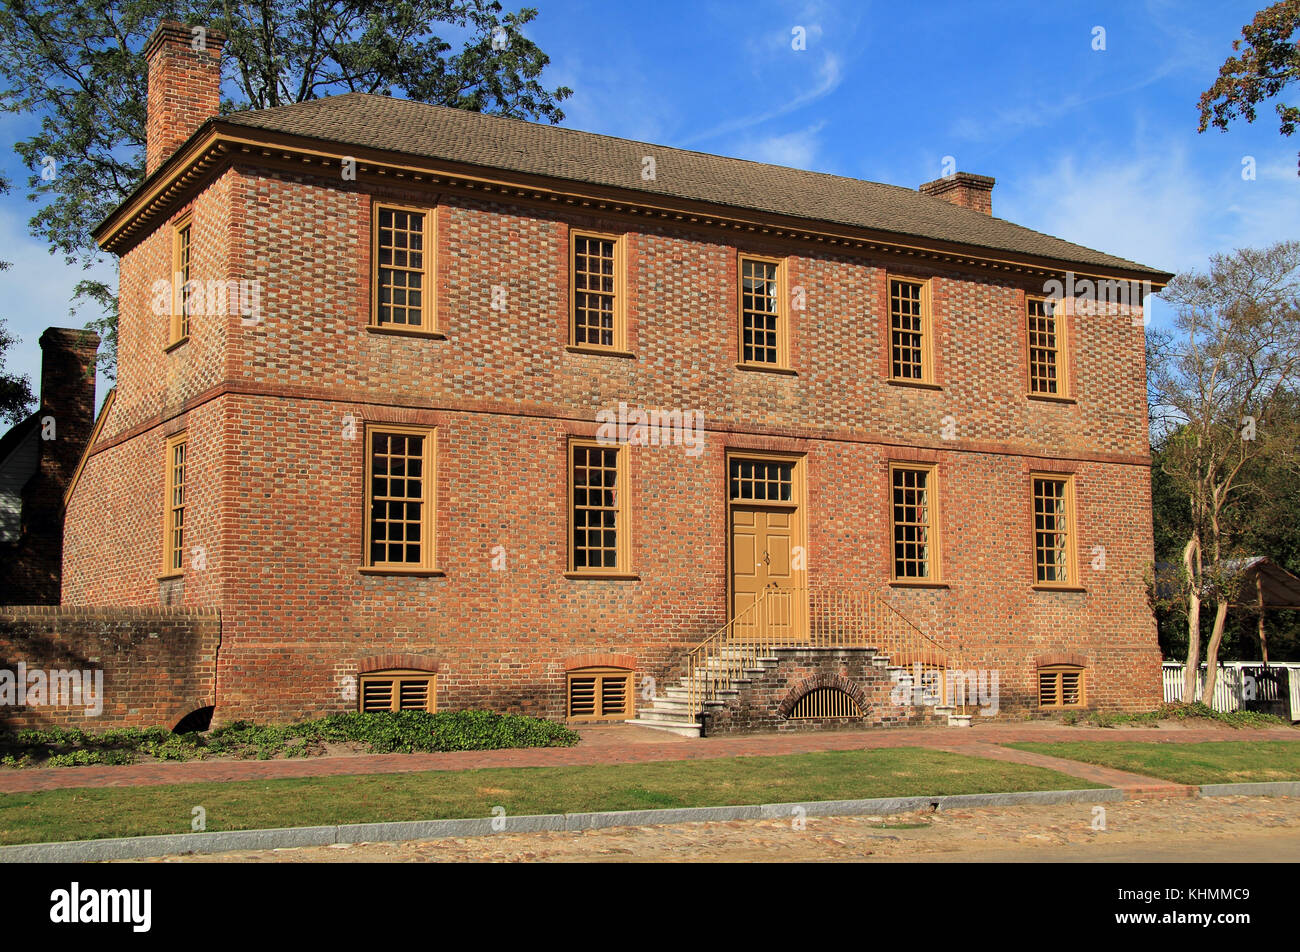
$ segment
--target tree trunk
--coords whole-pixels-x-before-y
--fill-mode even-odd
[[[1206,703],[1213,707],[1214,692],[1218,669],[1218,654],[1224,632],[1228,606],[1227,598],[1219,597],[1216,602],[1216,613],[1212,631],[1206,652],[1207,670],[1203,697]]]
[[[1200,579],[1193,560],[1193,555],[1198,549],[1196,536],[1187,542],[1184,549],[1183,560],[1188,590],[1188,640],[1182,699],[1183,703],[1191,703],[1196,700],[1196,691],[1200,660],[1200,611],[1201,601],[1198,587]]]

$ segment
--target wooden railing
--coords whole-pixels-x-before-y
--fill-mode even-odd
[[[935,640],[891,606],[882,594],[874,592],[857,592],[828,588],[768,588],[719,630],[688,653],[685,663],[690,717],[698,717],[704,706],[745,676],[745,671],[760,668],[760,659],[770,657],[774,648],[829,647],[875,648],[894,664],[940,671],[937,704],[944,693],[944,672],[960,667],[956,654]]]

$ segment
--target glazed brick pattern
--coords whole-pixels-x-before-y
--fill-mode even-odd
[[[727,597],[726,448],[806,453],[809,577],[813,584],[886,592],[893,605],[960,655],[963,667],[998,668],[1004,710],[1032,709],[1040,658],[1066,650],[1088,658],[1090,705],[1114,709],[1148,708],[1160,700],[1159,654],[1142,580],[1151,552],[1142,329],[1130,314],[1069,318],[1073,404],[1025,397],[1024,294],[1043,287],[905,261],[869,259],[672,229],[443,193],[437,200],[437,321],[445,340],[368,332],[371,201],[435,205],[433,194],[384,182],[328,182],[260,167],[250,158],[219,176],[194,200],[195,275],[259,281],[263,318],[253,325],[234,317],[196,321],[190,342],[165,354],[166,323],[138,306],[150,280],[170,262],[169,228],[146,237],[122,259],[123,343],[118,404],[70,506],[63,600],[68,604],[210,606],[223,612],[217,719],[302,717],[353,707],[346,688],[366,658],[411,653],[437,662],[439,704],[563,716],[565,669],[574,656],[631,656],[641,677],[671,678],[685,652],[725,622]],[[566,439],[594,433],[595,412],[619,404],[702,410],[708,431],[702,456],[671,448],[631,448],[631,580],[566,579]],[[437,428],[437,577],[361,574],[365,422],[393,422]],[[567,352],[569,229],[622,233],[628,266],[628,359]],[[735,369],[737,250],[785,257],[788,286],[803,288],[807,309],[790,314],[791,376]],[[910,459],[938,463],[943,588],[889,588],[888,462]],[[1030,471],[1045,469],[1075,475],[1082,592],[1033,591]],[[938,390],[887,384],[887,277],[893,273],[931,278]],[[207,567],[161,584],[162,440],[183,426],[190,438],[189,544],[204,547]],[[493,286],[505,288],[507,308],[491,309]],[[494,547],[503,546],[506,569],[493,570]]]
[[[11,731],[23,728],[76,727],[92,732],[118,727],[175,726],[185,715],[214,703],[216,659],[221,636],[220,616],[214,609],[104,609],[49,606],[7,606],[0,609],[0,668],[16,673],[18,663],[25,663],[29,670],[103,670],[103,710],[99,716],[88,716],[84,707],[40,706],[0,707],[0,726]]]
[[[929,708],[898,704],[891,696],[893,684],[885,669],[871,663],[876,653],[868,649],[850,650],[822,649],[777,649],[772,652],[776,662],[764,666],[765,670],[749,672],[751,679],[738,684],[736,696],[707,708],[704,733],[710,736],[758,731],[784,732],[872,727],[916,726],[927,723],[946,723],[946,716],[935,715]],[[861,717],[827,718],[793,718],[788,715],[795,705],[809,690],[826,687],[842,690],[855,700],[863,712]]]

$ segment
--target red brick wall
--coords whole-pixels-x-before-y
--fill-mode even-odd
[[[11,730],[55,726],[78,727],[91,732],[126,726],[175,726],[186,714],[214,703],[216,659],[221,636],[220,614],[210,609],[106,609],[47,606],[7,606],[0,609],[0,669],[16,672],[21,661],[29,670],[103,670],[103,712],[89,717],[84,706],[0,706],[0,728]]]
[[[741,250],[787,256],[787,286],[804,288],[808,309],[791,314],[792,376],[736,370],[736,237],[719,231],[687,232],[443,194],[438,211],[438,316],[445,340],[368,333],[370,188],[388,200],[431,203],[430,194],[363,183],[325,183],[249,167],[223,174],[196,202],[196,275],[257,279],[262,287],[262,321],[248,326],[235,318],[198,322],[189,343],[165,355],[165,320],[124,306],[120,421],[88,467],[69,511],[76,527],[65,564],[65,601],[87,604],[158,604],[180,587],[160,588],[162,440],[184,423],[191,446],[190,544],[205,546],[208,567],[186,573],[179,604],[220,607],[224,622],[218,718],[298,716],[349,707],[342,688],[361,658],[395,651],[438,660],[440,703],[561,715],[564,659],[593,651],[633,655],[640,673],[664,677],[682,654],[726,619],[725,447],[766,448],[807,453],[810,576],[876,591],[888,581],[887,461],[917,457],[938,462],[946,589],[892,589],[892,602],[937,637],[964,645],[970,666],[998,665],[1004,698],[1032,699],[1035,658],[1053,650],[1089,657],[1089,700],[1101,707],[1149,707],[1159,700],[1159,654],[1141,580],[1151,550],[1142,327],[1127,315],[1071,318],[1074,404],[1026,399],[1023,294],[1042,285],[786,244],[741,241]],[[679,447],[631,450],[632,581],[566,580],[565,438],[594,432],[595,412],[619,403],[702,410],[708,430],[704,455],[688,458]],[[438,426],[438,578],[361,575],[364,422],[377,420]],[[630,359],[567,353],[567,229],[579,225],[627,235]],[[1032,591],[1029,472],[1039,467],[1076,472],[1079,561],[1085,593]],[[938,391],[886,384],[886,275],[931,275]],[[163,228],[123,257],[124,302],[155,274],[171,243]],[[492,285],[507,288],[507,310],[491,309]],[[506,547],[507,570],[490,569],[495,545]],[[1106,570],[1089,568],[1097,545],[1106,546]],[[942,440],[943,417],[951,415],[956,439]],[[346,417],[356,419],[357,439],[343,437]]]

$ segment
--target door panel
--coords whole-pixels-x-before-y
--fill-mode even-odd
[[[788,588],[792,583],[795,514],[787,509],[752,509],[735,507],[732,511],[733,613],[737,614],[745,610],[759,593],[772,583]]]

